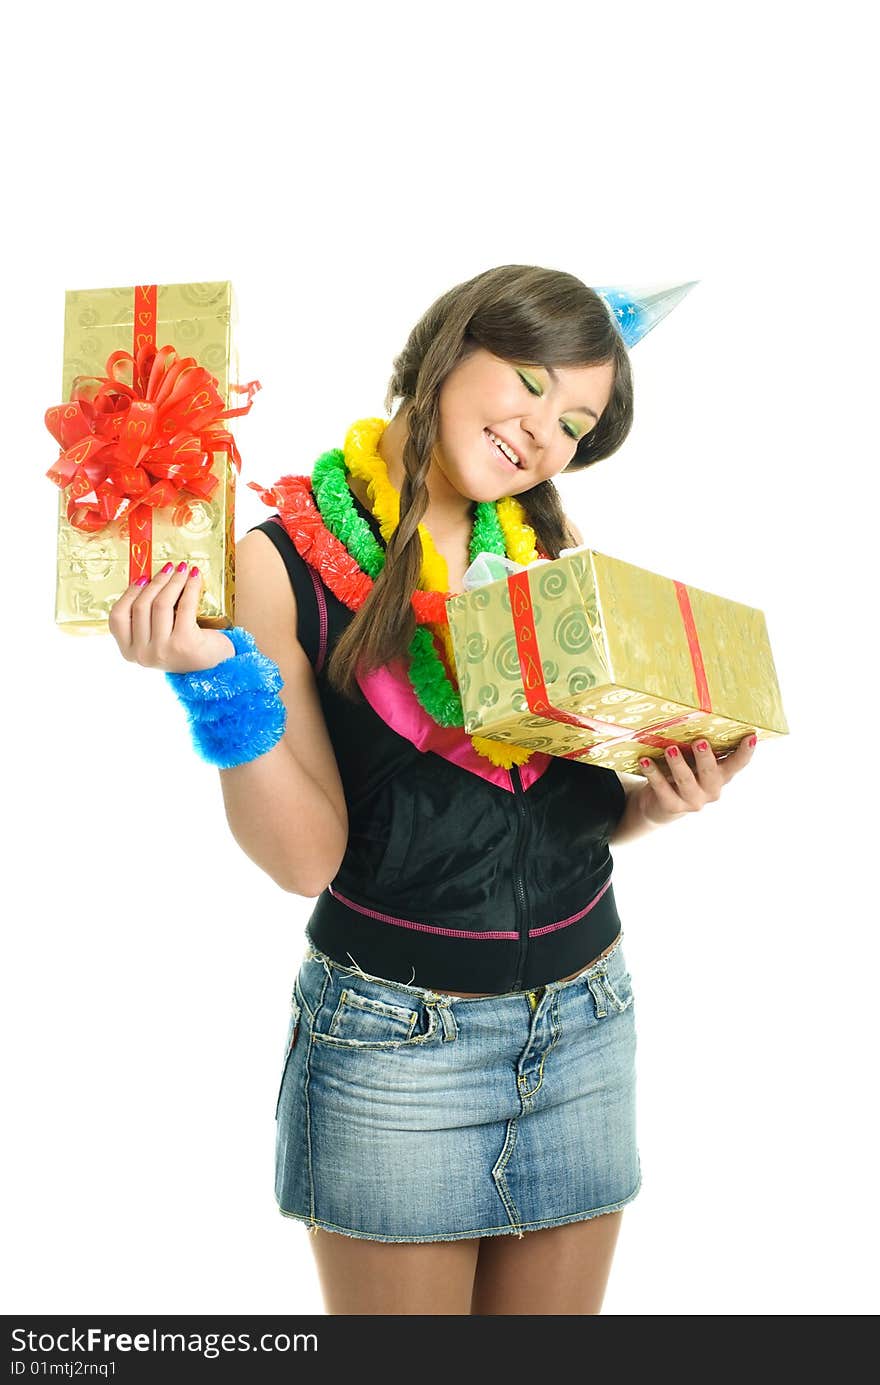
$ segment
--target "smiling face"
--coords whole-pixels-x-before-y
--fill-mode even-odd
[[[523,492],[557,475],[573,460],[578,443],[596,424],[610,400],[614,379],[614,363],[591,366],[551,368],[542,364],[508,361],[478,347],[446,376],[440,391],[438,449],[434,464],[450,487],[470,500],[489,501]],[[523,464],[518,468],[505,459],[490,434],[514,450]]]

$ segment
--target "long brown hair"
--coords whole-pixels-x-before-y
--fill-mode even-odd
[[[341,694],[359,701],[355,670],[377,669],[397,657],[405,657],[415,629],[415,616],[409,599],[421,579],[422,552],[418,526],[428,506],[427,475],[438,435],[440,389],[451,370],[479,347],[501,358],[564,367],[614,363],[615,369],[611,398],[598,423],[581,441],[565,472],[584,469],[619,449],[632,426],[632,376],[627,350],[601,297],[572,274],[534,266],[506,264],[484,272],[446,292],[431,305],[412,330],[402,351],[396,356],[385,399],[386,413],[399,398],[407,412],[408,433],[403,452],[404,479],[400,497],[400,521],[387,546],[385,562],[366,601],[340,636],[327,665],[327,678]],[[558,489],[550,479],[516,495],[547,557],[556,558],[562,548],[575,546],[576,540],[567,525]]]

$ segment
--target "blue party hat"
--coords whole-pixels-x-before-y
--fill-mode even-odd
[[[640,340],[680,302],[698,281],[690,281],[685,283],[645,288],[639,290],[617,287],[597,287],[593,290],[603,299],[628,349]]]

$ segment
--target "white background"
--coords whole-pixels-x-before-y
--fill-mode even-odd
[[[566,270],[593,284],[701,281],[669,318],[634,349],[636,423],[623,449],[590,472],[559,482],[566,504],[591,546],[764,610],[792,734],[758,746],[753,763],[701,812],[615,851],[615,886],[637,998],[642,1193],[626,1212],[603,1311],[613,1314],[862,1314],[876,1312],[875,995],[878,961],[874,795],[877,286],[872,85],[865,6],[775,4],[559,7],[518,4],[304,6],[287,26],[281,6],[92,6],[10,21],[4,106],[7,247],[2,269],[5,463],[5,984],[4,1301],[6,1312],[299,1313],[324,1311],[304,1225],[279,1216],[273,1197],[274,1111],[291,990],[311,901],[283,893],[238,849],[226,826],[218,776],[192,752],[182,710],[158,674],[124,662],[111,637],[74,640],[53,624],[56,488],[44,475],[57,453],[42,416],[59,398],[65,288],[232,278],[239,298],[241,377],[264,385],[237,433],[243,456],[236,535],[271,513],[243,482],[305,473],[356,417],[380,413],[392,359],[420,314],[445,289],[497,263],[533,263]]]

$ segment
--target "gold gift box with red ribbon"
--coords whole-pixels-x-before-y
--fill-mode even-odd
[[[64,631],[77,634],[106,632],[110,607],[141,574],[151,577],[169,561],[195,563],[202,575],[198,622],[201,627],[222,628],[234,623],[235,564],[234,521],[235,484],[242,462],[227,421],[248,412],[259,381],[240,387],[234,336],[236,306],[230,281],[66,291],[62,402],[46,411],[45,422],[62,451],[46,474],[59,488],[55,621]],[[241,393],[248,396],[244,407],[233,407]]]
[[[763,612],[581,546],[450,598],[446,603],[466,732],[553,755],[594,763],[622,772],[641,774],[640,757],[660,758],[667,746],[703,738],[721,755],[753,731],[761,740],[789,734]]]

